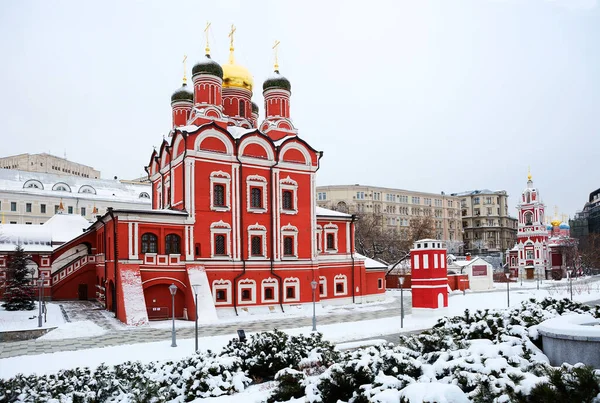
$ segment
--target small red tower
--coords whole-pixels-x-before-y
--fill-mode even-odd
[[[446,249],[445,245],[442,241],[429,239],[415,241],[414,248],[410,250],[411,258],[412,305],[414,314],[422,314],[429,315],[442,313],[448,306],[448,284],[446,264]]]
[[[193,94],[187,87],[185,74],[182,87],[175,91],[171,96],[172,118],[172,124],[173,128],[186,125],[190,116],[193,105]]]

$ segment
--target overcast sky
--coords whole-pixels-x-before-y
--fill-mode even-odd
[[[292,83],[291,115],[301,137],[324,154],[317,185],[362,184],[447,193],[483,188],[508,190],[512,207],[525,185],[528,166],[549,210],[572,215],[583,206],[590,192],[600,186],[600,8],[595,0],[364,1],[269,2],[241,1],[84,1],[0,1],[0,155],[47,152],[98,168],[104,177],[132,178],[142,175],[152,150],[171,129],[170,94],[181,85],[183,55],[188,54],[188,73],[204,51],[204,25],[212,22],[211,45],[213,58],[222,63],[227,61],[229,25],[236,24],[236,60],[252,72],[255,83],[253,99],[264,113],[261,82],[273,71],[272,42],[280,40],[280,70]]]

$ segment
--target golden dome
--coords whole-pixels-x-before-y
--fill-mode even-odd
[[[551,225],[554,227],[558,227],[561,223],[561,220],[557,218],[555,218],[551,221]]]
[[[252,76],[248,70],[244,67],[235,63],[231,55],[229,63],[222,65],[223,73],[223,88],[242,88],[247,90],[252,91],[253,85],[253,80]]]

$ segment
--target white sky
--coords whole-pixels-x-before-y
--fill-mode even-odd
[[[0,2],[0,132],[3,140],[0,155],[48,152],[96,167],[106,177],[132,178],[141,175],[152,150],[171,129],[170,94],[181,85],[182,55],[188,54],[188,74],[205,49],[203,31],[206,21],[212,21],[211,44],[213,58],[224,64],[228,53],[228,27],[236,24],[236,59],[253,73],[255,82],[254,101],[259,104],[263,119],[262,80],[272,72],[274,39],[280,40],[280,71],[292,81],[292,117],[303,138],[325,154],[318,175],[318,185],[357,183],[445,193],[484,188],[508,190],[512,207],[525,185],[528,165],[547,205],[571,215],[585,203],[590,192],[600,187],[597,168],[600,152],[600,74],[600,12],[596,0],[499,0],[328,2],[323,1],[253,2],[241,1],[200,2],[42,1]]]

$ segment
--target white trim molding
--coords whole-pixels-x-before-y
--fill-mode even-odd
[[[330,222],[323,227],[324,229],[324,249],[326,253],[337,253],[338,251],[338,226]],[[327,239],[327,235],[329,234],[333,234],[334,244],[334,248],[328,248]]]
[[[232,299],[231,292],[232,288],[230,280],[219,279],[212,282],[213,300],[215,306],[222,305],[227,305],[231,304]],[[225,292],[225,301],[217,301],[217,292],[221,290]]]
[[[268,277],[267,279],[263,279],[261,283],[261,299],[263,303],[279,303],[279,284],[278,280],[274,278]],[[273,299],[265,299],[265,289],[268,287],[273,288]]]
[[[256,302],[256,281],[252,279],[246,278],[238,281],[238,305],[255,304]],[[242,298],[242,291],[247,289],[250,290],[250,299],[245,301]]]
[[[324,298],[327,297],[327,278],[324,276],[319,276],[319,284],[322,285],[322,290],[323,290],[322,294],[320,291],[320,298]]]
[[[229,211],[231,208],[231,177],[229,173],[222,171],[213,171],[210,175],[210,209],[213,211]],[[224,185],[225,188],[224,201],[225,206],[214,206],[214,185],[217,184]]]
[[[289,223],[281,228],[281,239],[280,241],[281,251],[280,255],[282,260],[291,260],[298,259],[298,229],[294,226]],[[285,247],[284,243],[286,237],[291,237],[293,242],[293,250],[291,255],[285,255]]]
[[[300,282],[298,278],[296,277],[292,277],[284,279],[284,302],[299,302],[300,300]],[[287,289],[291,287],[295,288],[294,289],[294,297],[292,298],[288,298],[287,293]]]
[[[263,213],[268,211],[267,179],[262,176],[258,175],[249,175],[246,179],[246,187],[247,211],[255,213]],[[259,208],[251,206],[251,188],[261,188],[262,206]]]
[[[265,226],[261,225],[257,222],[256,224],[248,226],[247,230],[248,234],[248,251],[249,259],[265,259],[267,256],[267,232]],[[262,254],[257,256],[252,256],[252,247],[251,242],[253,236],[260,236],[262,240]]]
[[[280,208],[281,213],[286,214],[294,214],[294,215],[298,213],[298,185],[296,181],[290,178],[289,174],[286,178],[280,180],[279,192]],[[292,209],[284,209],[283,204],[283,191],[292,191]]]
[[[334,296],[338,296],[347,295],[348,293],[347,280],[347,276],[345,275],[339,274],[334,277]],[[343,285],[343,291],[339,292],[336,287],[340,284]]]
[[[211,236],[210,240],[211,248],[211,258],[218,259],[231,259],[231,228],[230,224],[221,220],[217,222],[213,222],[210,226],[210,230]],[[216,235],[225,235],[225,241],[226,255],[216,255],[215,250],[216,250],[215,239]]]

